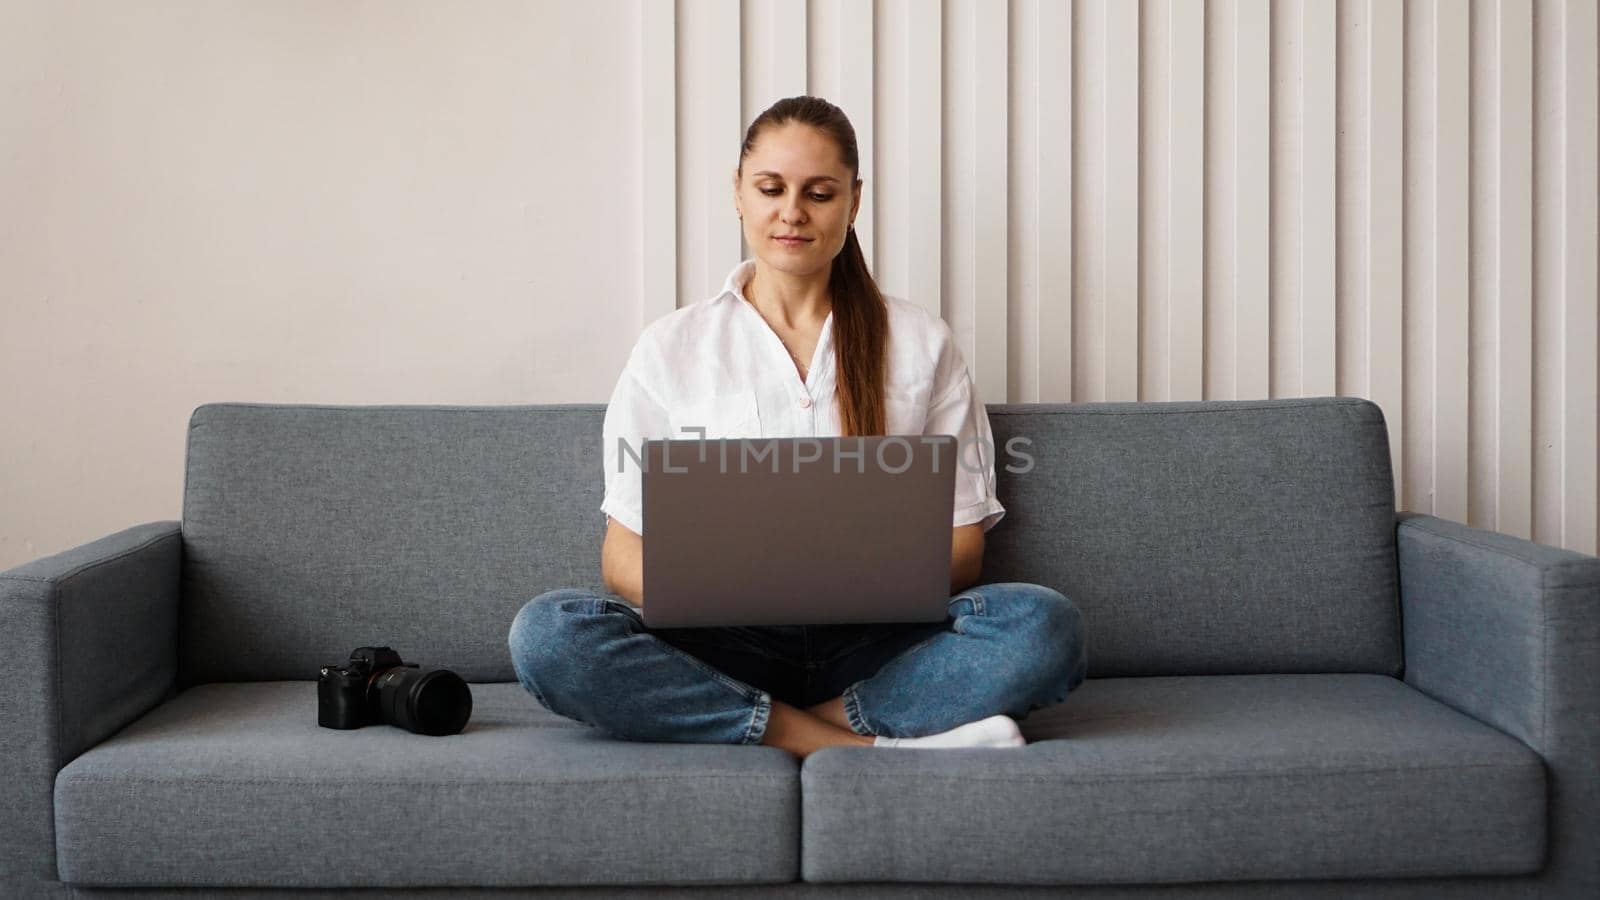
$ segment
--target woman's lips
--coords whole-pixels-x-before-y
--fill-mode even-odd
[[[787,247],[799,247],[809,243],[809,239],[797,238],[790,238],[778,237],[773,239],[781,245]]]

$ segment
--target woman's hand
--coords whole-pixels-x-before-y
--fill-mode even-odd
[[[952,544],[951,595],[956,594],[978,582],[981,576],[985,540],[981,522],[953,528]]]
[[[642,536],[632,531],[613,518],[608,518],[608,527],[603,541],[601,567],[603,585],[610,591],[622,597],[633,606],[642,608],[643,600],[642,569]]]

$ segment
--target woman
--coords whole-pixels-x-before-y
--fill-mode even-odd
[[[816,97],[793,97],[775,103],[749,126],[733,179],[734,205],[755,258],[735,267],[722,294],[659,318],[643,331],[614,390],[603,425],[607,529],[602,549],[602,580],[615,597],[578,589],[551,590],[525,604],[507,637],[519,681],[546,708],[628,740],[771,744],[801,757],[827,746],[935,747],[1022,746],[1016,719],[1063,699],[1086,677],[1083,619],[1073,603],[1049,587],[1018,583],[978,585],[985,534],[1006,512],[995,498],[992,441],[987,416],[947,323],[904,300],[882,297],[868,271],[853,229],[862,191],[854,129],[840,109]],[[647,629],[642,623],[642,517],[638,466],[619,471],[619,438],[637,451],[646,437],[692,437],[679,430],[703,428],[707,438],[939,433],[957,435],[963,448],[975,442],[988,465],[958,465],[948,620],[942,623],[669,629]],[[781,510],[774,512],[773,540],[784,540]]]

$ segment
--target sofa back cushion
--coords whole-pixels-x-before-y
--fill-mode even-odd
[[[190,418],[183,513],[184,569],[179,661],[181,682],[316,678],[320,665],[345,661],[358,646],[392,646],[406,662],[450,668],[469,681],[514,681],[506,634],[524,602],[553,587],[601,588],[599,565],[605,518],[599,511],[603,486],[599,451],[603,404],[478,407],[444,406],[328,406],[225,403],[200,406]]]
[[[983,581],[1029,581],[1054,587],[1075,602],[1085,614],[1090,677],[1315,672],[1362,672],[1399,675],[1401,664],[1393,483],[1386,427],[1380,407],[1362,398],[1325,397],[1260,401],[990,405],[999,499],[1009,512],[987,536]]]
[[[320,665],[343,662],[358,645],[389,645],[410,662],[450,668],[470,681],[513,681],[505,636],[524,602],[558,586],[600,589],[602,404],[499,406],[336,406],[223,403],[200,406],[190,420],[183,514],[184,568],[179,664],[181,682],[315,678]],[[1378,407],[1353,397],[1232,403],[990,405],[999,494],[1008,514],[988,535],[983,581],[1033,581],[1058,589],[1080,605],[1089,625],[1090,676],[1315,671],[1398,672],[1400,665],[1392,490],[1386,434]]]

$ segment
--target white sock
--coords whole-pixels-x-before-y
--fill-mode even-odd
[[[915,738],[895,738],[879,736],[874,739],[874,746],[910,748],[1008,747],[1019,747],[1027,744],[1016,722],[1006,715],[997,715],[963,725],[941,733]]]

